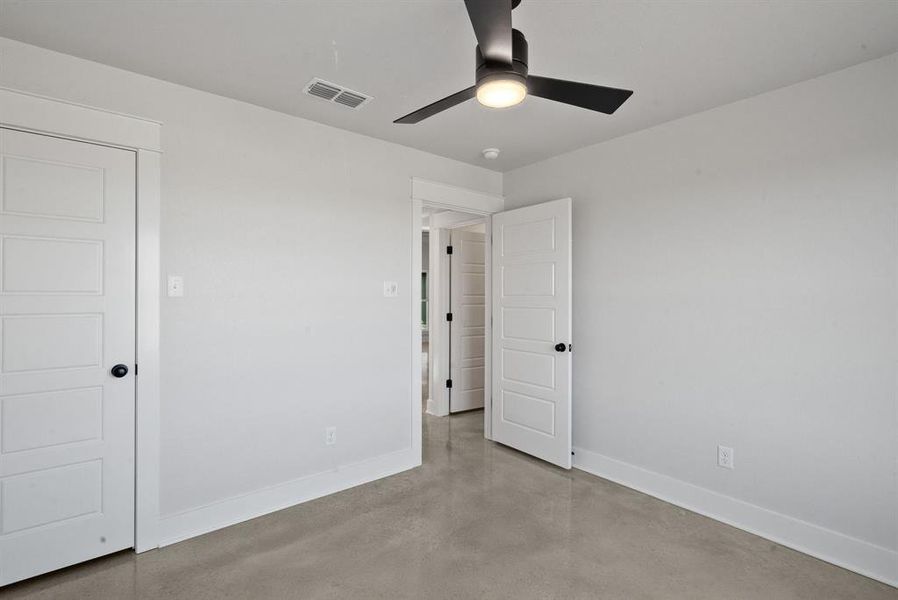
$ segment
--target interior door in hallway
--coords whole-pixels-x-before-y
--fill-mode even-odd
[[[6,584],[133,546],[134,539],[135,325],[135,156],[134,152],[0,128],[0,585]]]
[[[565,468],[571,468],[571,431],[572,323],[571,318],[572,270],[571,200],[564,199],[495,214],[492,220],[492,399],[492,436],[494,440]]]
[[[453,384],[450,394],[450,412],[454,413],[484,407],[485,369],[485,234],[458,229],[451,232],[451,244],[453,248],[451,263],[450,311],[454,317],[449,326],[451,330],[450,357],[450,374]]]

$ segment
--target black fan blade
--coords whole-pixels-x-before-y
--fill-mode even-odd
[[[527,79],[528,94],[608,114],[612,114],[632,95],[633,91],[557,79],[535,76],[530,75]]]
[[[482,54],[487,61],[512,64],[512,0],[465,0],[466,7]]]
[[[409,124],[414,124],[472,98],[476,96],[476,85],[451,95],[406,115],[394,121],[394,123]]]

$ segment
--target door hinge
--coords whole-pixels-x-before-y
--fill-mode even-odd
[[[448,247],[447,245],[447,254],[452,255],[453,253],[453,246],[449,245]]]
[[[453,313],[449,312],[446,316],[446,319],[448,322],[452,322],[453,320]]]
[[[452,389],[452,379],[447,379],[446,382],[446,388]]]

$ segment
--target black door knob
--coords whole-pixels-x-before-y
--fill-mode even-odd
[[[121,378],[125,376],[129,371],[127,366],[123,364],[116,364],[111,370],[112,375],[117,378]]]
[[[555,345],[554,349],[558,352],[564,352],[567,348],[566,344],[562,343],[559,343]]]

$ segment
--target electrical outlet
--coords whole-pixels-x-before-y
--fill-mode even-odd
[[[734,469],[734,452],[733,448],[722,446],[718,446],[718,466],[723,468]]]
[[[332,426],[325,429],[325,445],[332,445],[336,444],[336,427]]]

